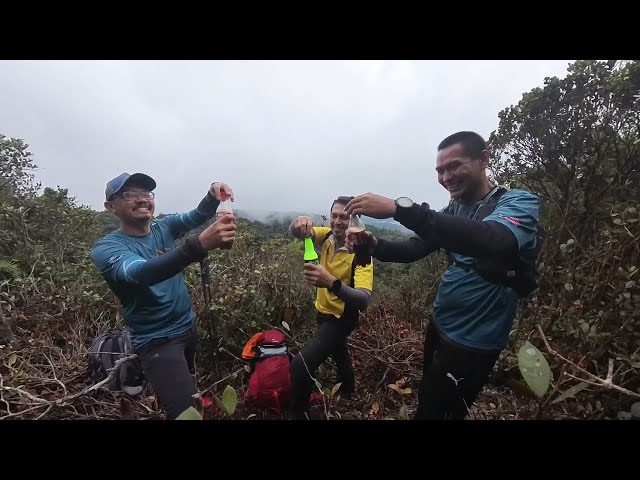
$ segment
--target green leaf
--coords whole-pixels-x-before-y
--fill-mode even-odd
[[[11,367],[17,360],[17,356],[15,353],[11,355],[8,361],[8,365]]]
[[[237,395],[235,390],[232,386],[228,385],[223,392],[222,399],[222,403],[226,411],[229,415],[233,415],[235,411],[238,401]]]
[[[406,420],[410,419],[408,417],[407,405],[403,405],[400,409],[399,413],[398,414],[398,420]]]
[[[578,393],[588,387],[588,383],[582,382],[568,389],[552,401],[551,404],[559,403],[560,402],[573,397]]]
[[[11,279],[14,279],[20,276],[21,271],[17,264],[12,260],[0,259],[0,274],[3,274],[7,276]]]
[[[518,355],[518,360],[519,368],[527,384],[538,398],[542,398],[548,390],[551,378],[551,372],[546,359],[538,349],[528,341],[520,348]]]
[[[334,396],[342,384],[342,382],[335,384],[331,392],[331,395]]]
[[[190,406],[177,417],[176,420],[203,420],[202,416],[199,413],[193,406]]]

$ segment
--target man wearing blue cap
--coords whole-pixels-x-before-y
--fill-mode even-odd
[[[107,182],[104,207],[120,219],[120,228],[96,242],[91,253],[93,261],[111,289],[123,305],[125,321],[135,350],[142,363],[145,375],[156,392],[168,419],[174,419],[190,407],[196,405],[193,396],[198,391],[194,379],[194,359],[198,340],[193,306],[182,272],[189,264],[203,260],[211,249],[230,247],[235,237],[234,215],[227,215],[212,224],[200,234],[187,236],[181,246],[177,247],[175,241],[213,217],[220,201],[221,191],[234,198],[230,186],[220,182],[213,183],[206,195],[195,209],[185,213],[153,219],[155,207],[154,194],[156,183],[150,176],[140,173],[132,174],[124,173]]]

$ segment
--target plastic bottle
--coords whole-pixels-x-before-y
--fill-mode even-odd
[[[368,244],[364,244],[362,236],[366,229],[365,225],[358,215],[351,215],[346,233],[348,237],[353,243],[353,247],[356,259],[356,264],[360,266],[367,266],[371,261],[371,257]]]
[[[220,193],[221,200],[217,208],[216,213],[216,219],[220,219],[225,215],[233,215],[233,211],[231,203],[230,196],[226,192],[222,191]]]
[[[310,263],[317,264],[319,263],[318,259],[318,255],[315,250],[312,237],[305,237],[304,242],[304,263]]]
[[[221,200],[217,208],[216,213],[216,221],[222,218],[226,215],[233,215],[233,209],[231,203],[230,196],[225,192],[221,190],[220,195]],[[227,244],[222,249],[232,249],[232,243]]]

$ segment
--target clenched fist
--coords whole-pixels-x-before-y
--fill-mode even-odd
[[[337,279],[327,271],[322,265],[308,263],[304,265],[304,277],[308,284],[318,287],[323,288],[330,288],[335,281]]]
[[[307,216],[300,216],[293,220],[293,233],[297,236],[304,237],[313,236],[313,222],[311,217]]]
[[[202,233],[199,234],[198,239],[202,245],[206,250],[221,249],[230,249],[235,239],[236,227],[234,221],[236,216],[232,215],[225,215],[205,229]]]
[[[383,219],[388,218],[392,218],[396,213],[396,206],[394,200],[383,196],[371,193],[368,193],[356,196],[346,205],[344,210],[347,215],[359,215],[363,214],[373,218]]]
[[[221,192],[222,192],[233,201],[234,197],[232,189],[226,184],[222,182],[216,182],[211,185],[209,190],[212,196],[213,196],[218,200],[222,200]]]
[[[366,230],[356,235],[347,235],[345,242],[345,246],[349,253],[354,253],[356,246],[361,245],[365,245],[369,254],[373,254],[373,252],[378,245],[378,241],[376,237],[370,231]]]

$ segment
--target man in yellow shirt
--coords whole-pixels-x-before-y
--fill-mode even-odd
[[[291,379],[294,391],[292,402],[289,409],[289,419],[308,419],[309,398],[313,390],[314,384],[312,377],[319,366],[330,356],[336,362],[338,382],[342,384],[339,391],[343,397],[350,397],[356,388],[352,363],[347,344],[347,339],[358,323],[359,313],[367,308],[370,302],[373,284],[373,263],[370,256],[368,264],[362,266],[355,263],[355,253],[348,253],[345,243],[349,218],[344,211],[345,206],[354,197],[338,197],[332,204],[330,216],[330,227],[314,227],[311,217],[305,216],[296,217],[290,225],[289,232],[299,238],[312,236],[315,248],[319,253],[319,265],[308,263],[304,265],[304,275],[306,282],[318,288],[315,306],[317,313],[318,328],[313,336],[293,359],[290,368]]]

